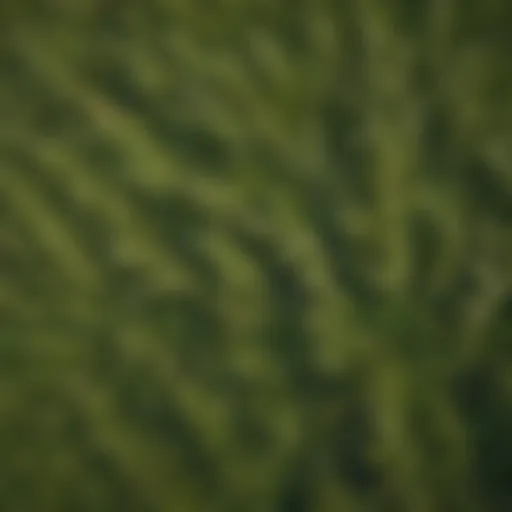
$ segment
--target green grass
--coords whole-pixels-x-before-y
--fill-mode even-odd
[[[0,509],[7,511],[352,512],[510,511],[512,368],[512,126],[511,9],[505,0],[487,2],[263,1],[56,2],[10,3],[1,8],[0,71]]]

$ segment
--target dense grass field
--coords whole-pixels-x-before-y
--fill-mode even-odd
[[[512,510],[512,11],[510,1],[244,0],[44,1],[2,2],[0,17],[0,508],[1,512],[506,512]]]

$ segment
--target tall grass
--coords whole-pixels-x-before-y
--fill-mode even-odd
[[[210,512],[507,511],[512,507],[511,379],[512,305],[512,89],[510,9],[506,0],[405,2],[303,0],[299,2],[231,1],[60,2],[9,2],[2,8],[0,106],[0,509],[7,511],[206,511]]]

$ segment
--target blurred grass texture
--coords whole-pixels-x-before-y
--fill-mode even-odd
[[[512,5],[508,0],[295,0],[169,0],[121,1],[7,0],[0,5],[0,506],[1,512],[504,512],[512,510]]]

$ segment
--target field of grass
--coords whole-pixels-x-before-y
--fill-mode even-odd
[[[512,510],[512,14],[509,0],[378,1],[374,0],[173,0],[115,1],[12,0],[0,6],[0,508],[1,512],[504,512]]]

